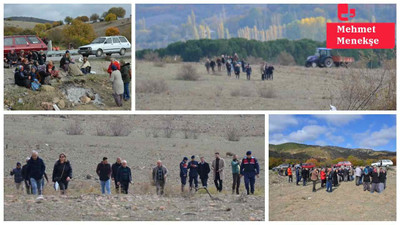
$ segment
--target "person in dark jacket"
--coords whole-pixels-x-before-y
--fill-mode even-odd
[[[32,194],[32,190],[29,177],[28,178],[27,170],[28,164],[27,164],[30,158],[31,157],[27,157],[26,160],[26,164],[22,166],[22,172],[21,170],[22,176],[24,180],[26,191],[27,195]]]
[[[132,177],[131,170],[127,165],[127,161],[123,159],[121,164],[122,164],[119,168],[117,174],[118,185],[120,185],[122,190],[123,195],[124,194],[128,194],[129,186],[129,185],[132,181]]]
[[[112,172],[111,166],[108,162],[108,158],[107,157],[103,157],[103,161],[99,163],[97,167],[96,172],[99,177],[101,188],[102,195],[103,194],[111,194],[110,185],[111,176]]]
[[[65,153],[61,153],[59,156],[59,160],[57,160],[55,164],[53,169],[52,180],[54,183],[57,182],[60,188],[61,194],[65,194],[67,189],[68,189],[68,184],[70,180],[72,177],[72,167],[70,163],[67,159]]]
[[[60,63],[60,68],[61,68],[66,72],[68,72],[68,68],[70,63],[73,63],[71,56],[70,57],[70,52],[67,50],[63,57],[61,58]]]
[[[247,195],[252,194],[254,194],[255,188],[255,183],[256,175],[258,179],[259,177],[259,173],[260,169],[259,166],[258,161],[254,156],[253,158],[252,153],[251,151],[247,151],[246,153],[246,157],[244,157],[241,163],[240,170],[241,177],[244,176],[245,187],[247,192]]]
[[[383,192],[383,191],[385,188],[386,177],[386,173],[385,169],[381,168],[380,167],[379,178],[379,183],[378,187],[379,189],[379,193]]]
[[[113,164],[112,165],[112,172],[111,176],[112,180],[114,180],[116,192],[119,193],[119,191],[120,185],[118,185],[117,174],[119,167],[120,169],[121,163],[121,158],[119,157],[115,160],[117,161]]]
[[[301,173],[302,172],[300,167],[296,167],[296,184],[298,187],[300,180],[301,182],[301,176],[302,178]]]
[[[369,168],[365,167],[367,168],[364,168],[364,173],[363,186],[363,190],[366,191],[370,191],[370,186],[371,180],[370,176],[371,178],[371,172],[370,174]]]
[[[244,59],[243,58],[240,62],[242,68],[242,72],[246,72],[246,67]]]
[[[371,188],[370,193],[374,193],[375,191],[379,193],[380,192],[379,187],[379,174],[376,167],[374,167],[372,172],[371,173]]]
[[[41,65],[45,65],[47,58],[47,57],[43,50],[40,50],[39,54],[38,55],[38,64]]]
[[[124,85],[124,89],[123,98],[126,102],[127,101],[130,99],[130,95],[129,88],[131,80],[131,68],[130,63],[126,63],[124,60],[120,60],[121,68],[120,72],[121,72],[122,77]]]
[[[211,60],[210,65],[212,72],[215,73],[215,69],[216,63],[214,60]]]
[[[309,168],[303,168],[301,173],[303,181],[303,186],[306,186],[307,181],[309,172],[308,169]]]
[[[195,190],[196,192],[198,189],[198,163],[195,159],[195,158],[194,154],[191,158],[191,160],[188,164],[189,172],[189,180],[190,190],[191,192],[193,188],[193,184],[194,182]]]
[[[188,166],[188,162],[187,164],[188,158],[186,157],[184,157],[182,161],[179,166],[180,166],[180,170],[181,186],[181,192],[184,192],[184,188],[186,184],[187,180]]]
[[[237,80],[238,79],[240,78],[240,64],[235,62],[234,64],[233,62],[234,68],[234,72]]]
[[[328,172],[326,174],[326,191],[330,193],[331,191],[332,193],[332,187],[333,177],[333,173],[331,168],[328,168]]]
[[[238,160],[238,155],[234,155],[232,161],[231,160],[232,174],[233,178],[232,189],[232,194],[234,194],[236,190],[236,194],[239,195],[240,181],[241,180],[240,175],[240,166],[241,162],[242,161]]]
[[[21,189],[23,193],[23,187],[22,182],[24,179],[22,175],[22,171],[21,164],[20,162],[17,162],[16,167],[10,173],[11,176],[14,176],[14,180],[16,187],[16,188],[19,193],[20,189]]]
[[[336,168],[333,173],[332,175],[333,177],[333,185],[334,187],[338,186],[338,177],[339,175],[338,174],[339,172],[337,168]]]
[[[208,174],[211,172],[209,164],[205,161],[204,156],[200,157],[200,163],[198,165],[198,171],[201,182],[203,187],[206,188],[208,187]]]
[[[230,78],[231,75],[232,67],[231,63],[227,61],[226,64],[227,74]]]
[[[7,58],[7,63],[8,63],[10,67],[15,66],[18,64],[18,55],[14,52],[16,51],[12,49],[8,54],[7,52],[6,60]]]
[[[23,66],[20,65],[16,67],[14,74],[15,83],[16,85],[28,88],[30,88],[30,86],[31,82],[29,78],[29,74],[28,73],[24,73]]]
[[[208,75],[209,74],[210,66],[210,59],[207,59],[205,65]]]
[[[38,152],[36,151],[32,151],[32,153],[31,157],[28,162],[27,170],[27,174],[30,180],[30,181],[32,188],[32,194],[36,195],[38,194],[40,199],[41,197],[42,199],[43,183],[44,183],[43,178],[45,171],[46,168],[44,163],[42,159],[38,156]]]
[[[38,57],[37,53],[32,51],[28,51],[28,53],[27,58],[30,64],[35,65],[37,66],[38,64]]]
[[[246,74],[247,76],[247,80],[250,80],[251,72],[252,74],[252,69],[248,63],[245,69]]]

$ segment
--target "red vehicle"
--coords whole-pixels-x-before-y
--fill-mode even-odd
[[[343,167],[341,166],[346,167],[352,166],[352,163],[348,161],[340,161],[342,162],[338,162],[338,163],[331,166],[335,167]]]
[[[4,39],[4,56],[6,56],[13,48],[17,54],[18,53],[22,50],[26,52],[31,51],[41,51],[39,50],[47,51],[47,45],[38,37],[34,35],[15,35],[11,36],[5,36]]]
[[[313,163],[305,163],[301,164],[302,169],[303,168],[307,168],[311,169],[315,167],[315,164]]]

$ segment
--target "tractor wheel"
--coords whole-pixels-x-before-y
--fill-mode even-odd
[[[314,68],[318,67],[317,66],[317,63],[314,62],[310,65]]]
[[[333,63],[333,59],[331,58],[326,58],[324,62],[325,67],[330,68],[332,67]]]

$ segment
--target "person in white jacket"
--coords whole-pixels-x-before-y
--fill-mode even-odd
[[[124,86],[121,73],[114,64],[111,67],[112,71],[111,75],[110,80],[113,84],[113,96],[118,107],[122,107],[123,97],[124,90]]]
[[[355,172],[356,180],[355,178],[356,186],[359,186],[360,185],[360,181],[362,173],[362,171],[360,167],[358,165],[355,170]]]

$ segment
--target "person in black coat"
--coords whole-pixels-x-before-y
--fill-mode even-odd
[[[372,172],[371,173],[371,188],[370,192],[373,193],[376,191],[379,193],[379,182],[380,182],[379,178],[379,174],[376,167],[374,167]]]
[[[210,65],[211,68],[213,73],[215,72],[215,70],[216,62],[213,60],[211,60]]]
[[[210,172],[210,167],[208,163],[204,160],[204,157],[200,157],[200,163],[198,165],[198,171],[202,185],[203,187],[207,188],[208,184],[208,175]]]
[[[46,61],[47,57],[45,53],[44,54],[43,50],[40,50],[39,54],[38,55],[38,64],[40,65],[44,65]]]
[[[14,73],[15,84],[22,87],[30,88],[31,80],[30,82],[29,75],[25,73],[24,74],[23,66],[17,66]]]
[[[302,175],[303,182],[303,186],[306,186],[306,184],[309,174],[309,172],[307,168],[303,168],[301,173]]]
[[[67,159],[65,153],[61,153],[59,156],[59,160],[57,160],[55,164],[53,169],[52,180],[55,184],[56,181],[58,183],[60,188],[61,194],[65,194],[67,189],[68,189],[68,184],[70,180],[72,177],[72,168],[70,163]]]
[[[108,158],[107,157],[103,157],[103,160],[97,165],[96,172],[99,177],[101,188],[101,190],[102,194],[106,194],[110,195],[111,194],[111,190],[110,188],[111,184],[110,180],[112,172],[111,166],[108,162]]]
[[[379,191],[382,192],[386,187],[386,170],[382,168],[380,168],[379,179]]]
[[[30,181],[28,176],[27,171],[28,164],[27,164],[30,158],[31,157],[27,157],[26,160],[26,164],[22,166],[22,172],[21,172],[24,179],[25,186],[27,194],[32,194],[32,191]]]
[[[129,185],[132,181],[132,177],[131,170],[127,165],[127,161],[125,160],[124,159],[121,163],[121,166],[118,168],[116,180],[117,179],[118,180],[117,184],[121,186],[121,192],[128,195]]]
[[[112,180],[114,180],[116,192],[119,193],[119,191],[120,185],[118,185],[117,174],[118,170],[121,166],[121,158],[119,157],[115,160],[117,161],[113,164],[112,165],[112,172],[111,176]]]
[[[366,190],[370,191],[370,186],[371,180],[370,176],[371,178],[371,174],[368,169],[367,167],[364,171],[366,171],[367,173],[364,172],[363,187],[364,191],[368,191]]]
[[[38,152],[36,151],[32,151],[32,155],[28,162],[27,163],[27,176],[29,177],[32,188],[32,192],[35,196],[37,193],[40,197],[42,195],[43,185],[43,175],[44,177],[46,167],[42,159],[38,156]]]
[[[337,168],[336,168],[333,173],[333,185],[334,187],[338,186],[338,177],[339,175],[338,174],[339,172]]]
[[[8,54],[7,52],[6,60],[7,58],[7,63],[8,63],[10,67],[14,66],[18,64],[18,56],[15,52],[15,50],[11,50]]]
[[[194,154],[191,158],[191,160],[188,164],[189,172],[189,179],[190,191],[191,191],[193,187],[193,182],[194,184],[196,192],[198,188],[198,163],[195,159],[195,158]]]

